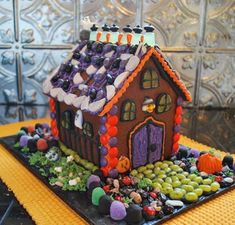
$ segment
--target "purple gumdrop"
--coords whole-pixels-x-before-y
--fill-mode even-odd
[[[118,110],[118,106],[114,105],[111,109],[109,113],[112,115],[113,115],[117,114]]]
[[[29,140],[29,136],[25,135],[24,135],[20,137],[20,146],[23,147],[27,146],[28,140]]]
[[[88,178],[87,183],[87,188],[89,188],[89,185],[93,182],[100,182],[100,177],[96,175],[92,175]]]
[[[50,114],[51,119],[56,119],[56,113],[52,112]]]
[[[112,147],[116,145],[118,141],[117,137],[113,137],[109,139],[109,145]]]
[[[174,129],[175,132],[178,133],[180,132],[181,125],[179,124],[175,126]]]
[[[181,106],[183,103],[183,99],[180,95],[177,99],[177,105]]]
[[[200,156],[200,152],[196,149],[190,149],[189,154],[188,152],[189,156],[196,158],[198,158]]]
[[[100,166],[103,167],[107,166],[108,163],[106,158],[104,157],[103,156],[100,160]]]
[[[47,123],[42,123],[43,128],[48,129],[49,129],[49,124]]]
[[[235,162],[233,165],[233,170],[235,173]]]
[[[101,154],[103,155],[107,155],[108,151],[106,147],[105,146],[101,146],[100,151]]]
[[[100,122],[103,124],[105,124],[107,120],[106,116],[102,116],[100,119]]]
[[[117,178],[118,176],[118,170],[116,169],[111,169],[108,174],[109,176],[109,177],[113,178]]]
[[[105,125],[101,125],[99,129],[99,130],[101,134],[105,134],[107,131],[107,129]]]
[[[113,201],[110,207],[110,217],[114,220],[118,221],[123,219],[125,218],[127,213],[126,214],[126,209],[123,203],[119,201]]]

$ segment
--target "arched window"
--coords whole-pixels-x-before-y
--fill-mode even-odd
[[[156,111],[158,114],[163,113],[170,110],[172,103],[172,101],[170,95],[166,94],[167,93],[162,93],[164,94],[160,94],[157,98],[156,103]]]
[[[63,127],[67,129],[73,129],[74,127],[74,115],[71,111],[67,110],[63,112],[62,117],[62,123],[61,121],[62,127]]]
[[[121,115],[121,120],[124,121],[130,121],[135,119],[136,117],[136,106],[134,102],[130,100],[128,100],[124,102],[122,106]]]
[[[92,124],[88,122],[84,122],[83,125],[83,133],[88,136],[91,137],[93,137],[94,133],[93,132],[93,128]]]
[[[159,78],[157,73],[156,70],[152,69],[148,69],[143,73],[141,83],[141,87],[144,89],[149,89],[159,87]]]

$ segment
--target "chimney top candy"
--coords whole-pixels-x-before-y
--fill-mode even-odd
[[[97,24],[93,24],[91,28],[89,29],[92,31],[97,31],[99,27],[97,26],[95,25]]]
[[[126,33],[131,33],[132,31],[132,27],[131,29],[130,25],[125,25],[127,26],[123,28],[123,31]]]
[[[141,34],[143,30],[138,24],[137,26],[133,28],[133,31],[138,34]]]
[[[148,26],[147,24],[144,28],[146,32],[145,31],[144,38],[144,43],[150,46],[154,46],[156,45],[155,42],[155,33],[152,31],[154,31],[154,27],[150,24]]]
[[[98,30],[97,32],[98,28],[99,27],[95,25],[97,24],[93,24],[91,28],[90,26],[91,33],[90,31],[90,36],[89,40],[92,41],[96,41],[97,37]]]
[[[102,30],[108,32],[110,29],[110,27],[106,24],[105,23],[102,27]]]
[[[110,28],[110,29],[112,32],[116,32],[120,29],[119,28],[116,24],[113,24]]]
[[[148,26],[147,24],[144,28],[145,31],[148,32],[153,32],[154,31],[154,27],[150,24]]]

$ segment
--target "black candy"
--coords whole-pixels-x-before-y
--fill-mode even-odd
[[[82,55],[78,52],[74,52],[73,57],[74,59],[79,60],[81,56]]]
[[[95,99],[97,94],[97,90],[94,88],[92,88],[89,93],[89,95],[93,101]]]
[[[93,41],[88,41],[87,45],[87,49],[89,50],[93,49],[92,48]]]
[[[207,153],[206,151],[201,151],[200,154],[200,156]]]
[[[52,147],[58,147],[59,145],[59,144],[58,140],[54,139],[50,140],[48,140],[47,144],[48,142],[48,148],[50,149]]]
[[[225,166],[226,166],[226,165],[232,169],[233,167],[233,163],[234,161],[232,156],[227,155],[225,156],[224,157],[222,161],[222,165]]]
[[[137,45],[131,45],[129,49],[129,53],[131,54],[135,54],[135,53],[137,49]]]
[[[60,78],[60,76],[61,75],[57,74],[51,78],[51,82],[53,83],[57,82]]]
[[[91,200],[92,196],[92,192],[94,188],[95,189],[97,187],[101,187],[101,186],[100,182],[91,182],[88,189],[87,194],[88,199]]]
[[[43,125],[39,123],[38,123],[36,124],[35,125],[35,129],[40,129],[38,128],[43,129]]]
[[[158,198],[160,201],[164,203],[164,201],[165,203],[167,199],[166,195],[160,192],[159,194],[158,192]]]
[[[174,207],[170,205],[164,205],[162,209],[165,215],[168,215],[173,213],[174,209]]]
[[[62,85],[62,89],[65,91],[67,91],[70,85],[70,84],[69,80],[64,80]]]
[[[110,208],[112,201],[111,197],[107,195],[103,195],[99,200],[99,204],[98,211],[100,214],[107,215],[110,213]]]
[[[143,220],[142,212],[142,208],[139,205],[135,204],[131,204],[127,209],[127,214],[125,219],[128,224],[132,224],[139,223]]]
[[[188,150],[184,149],[179,149],[178,153],[177,154],[177,159],[187,158],[188,154]]]
[[[118,68],[120,64],[121,60],[122,59],[119,58],[115,59],[112,65],[112,68]]]
[[[26,132],[27,135],[28,132],[28,128],[26,127],[21,127],[20,130],[22,130]]]
[[[36,140],[32,138],[33,139],[29,139],[27,144],[27,148],[28,147],[30,152],[36,152],[37,150],[37,141]]]
[[[88,55],[86,55],[84,59],[84,62],[89,63],[91,62],[91,57]]]
[[[109,74],[108,73],[106,77],[107,81],[108,84],[113,84],[114,80],[114,78]]]
[[[105,181],[105,177],[103,173],[100,169],[98,169],[94,171],[93,174],[98,176],[101,180],[102,181],[104,182]]]
[[[99,53],[101,53],[103,50],[103,44],[102,43],[98,43],[96,48],[96,52]]]
[[[104,59],[104,57],[100,57],[95,61],[95,65],[100,67],[101,66],[102,66]]]
[[[73,65],[71,64],[66,64],[64,70],[68,73],[70,73],[72,70],[73,69]]]

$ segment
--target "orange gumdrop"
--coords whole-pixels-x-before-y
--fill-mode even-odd
[[[110,148],[110,149],[108,153],[110,158],[114,158],[117,157],[118,153],[118,148],[117,147],[114,147]]]
[[[107,121],[108,124],[112,126],[115,126],[118,122],[118,116],[114,115],[112,116],[110,116]]]
[[[116,136],[118,131],[118,130],[116,126],[112,126],[110,127],[109,127],[108,131],[108,135],[112,136]]]

